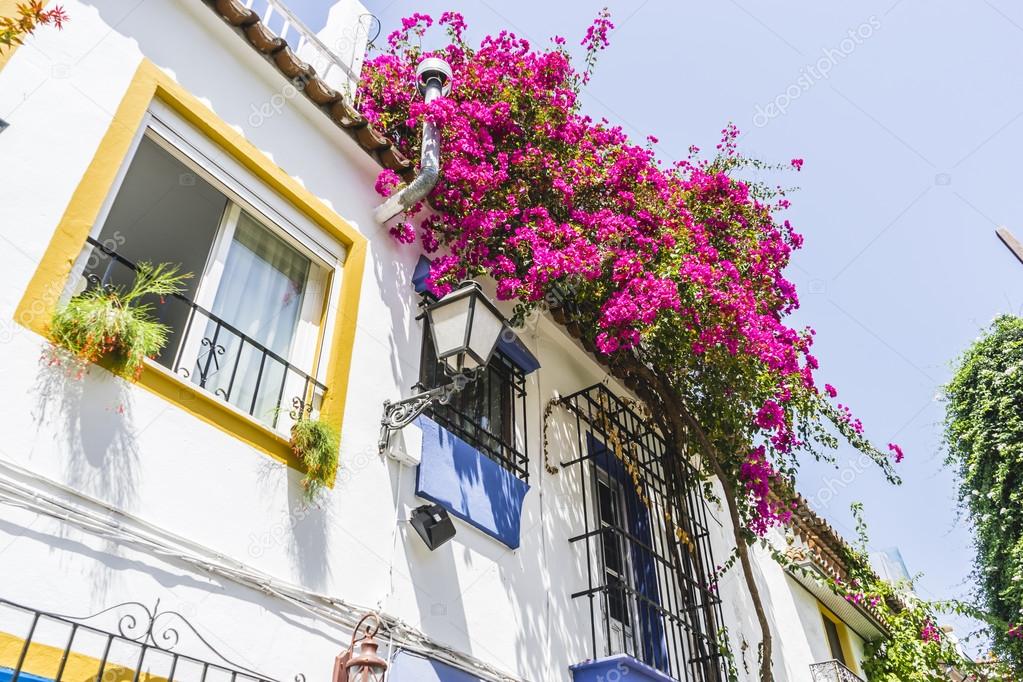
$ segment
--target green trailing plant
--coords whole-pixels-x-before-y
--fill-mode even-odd
[[[971,520],[975,531],[975,574],[979,601],[991,616],[988,630],[996,656],[1011,667],[1017,678],[1023,677],[1023,507],[1023,319],[1006,315],[996,318],[990,328],[959,358],[952,381],[945,388],[946,407],[945,438],[948,452],[947,463],[957,468],[960,482],[960,504]]]
[[[303,463],[306,468],[306,475],[302,482],[303,492],[307,500],[313,500],[334,478],[338,467],[339,447],[339,435],[337,429],[320,419],[301,418],[292,426],[290,443],[293,452]]]
[[[130,288],[116,286],[91,288],[75,296],[54,312],[50,327],[51,340],[80,360],[93,363],[105,360],[114,373],[134,381],[140,377],[146,358],[154,358],[166,345],[170,329],[153,317],[153,304],[147,298],[158,297],[162,301],[166,296],[181,293],[185,280],[192,276],[188,273],[179,273],[177,265],[164,264],[138,263],[134,281]]]
[[[964,656],[953,641],[938,626],[938,614],[965,615],[989,621],[989,616],[973,606],[956,600],[928,601],[915,596],[911,582],[894,583],[881,579],[871,567],[866,551],[868,544],[867,529],[862,517],[862,505],[856,502],[852,507],[858,538],[855,545],[845,545],[840,553],[848,574],[848,580],[839,580],[807,569],[790,553],[785,553],[769,548],[776,560],[791,571],[797,571],[825,583],[829,589],[846,600],[872,613],[887,628],[886,636],[864,644],[863,670],[871,682],[944,682],[950,679],[963,679],[974,681],[1007,682],[1013,679],[1002,666],[990,662],[979,664]],[[952,678],[949,672],[954,669],[966,677]]]

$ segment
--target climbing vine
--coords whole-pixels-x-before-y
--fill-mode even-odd
[[[414,207],[390,232],[400,243],[418,243],[434,256],[427,285],[439,296],[466,277],[488,276],[495,282],[498,298],[514,301],[519,319],[543,305],[647,405],[676,453],[697,459],[703,479],[719,481],[735,534],[738,559],[762,629],[760,679],[770,681],[771,638],[746,546],[773,526],[789,521],[793,501],[786,495],[801,457],[827,457],[843,438],[873,458],[892,482],[903,451],[893,443],[885,453],[865,440],[863,428],[829,385],[818,386],[812,329],[792,329],[784,320],[799,306],[796,290],[782,273],[803,239],[781,214],[790,206],[784,189],[743,179],[750,170],[799,172],[802,159],[777,167],[743,157],[736,146],[740,131],[728,124],[710,157],[692,147],[688,159],[665,165],[653,154],[654,137],[636,145],[616,126],[589,118],[580,108],[579,97],[614,26],[605,10],[582,38],[586,68],[576,71],[563,37],[540,49],[509,32],[485,37],[477,48],[466,43],[464,18],[448,11],[436,22],[447,31],[446,46],[429,52],[421,44],[434,18],[415,13],[389,36],[386,50],[365,63],[359,95],[362,113],[409,157],[418,157],[422,122],[429,119],[441,130],[443,172],[426,205]],[[426,105],[416,94],[414,70],[424,56],[440,56],[453,67],[452,92]],[[401,185],[395,172],[382,172],[376,189],[385,196]]]
[[[948,450],[948,463],[958,468],[960,482],[960,503],[974,525],[976,551],[975,576],[979,589],[979,599],[995,623],[989,629],[995,651],[1018,675],[1023,676],[1023,538],[1023,319],[1002,315],[959,359],[954,376],[945,391],[946,403],[945,437]]]
[[[866,526],[862,518],[862,506],[858,503],[851,505],[858,536],[856,546],[842,545],[838,550],[842,564],[848,573],[844,580],[808,569],[803,561],[807,558],[805,549],[793,547],[784,552],[768,547],[778,562],[789,570],[800,572],[815,580],[824,582],[831,591],[870,613],[887,631],[885,637],[865,642],[862,666],[870,682],[944,682],[950,679],[1001,681],[1007,682],[1012,679],[1003,666],[989,662],[977,663],[962,653],[956,643],[938,624],[940,615],[955,614],[990,620],[989,616],[970,605],[956,601],[928,601],[914,594],[912,582],[906,581],[894,583],[881,579],[872,568],[866,552],[868,544]],[[949,677],[954,669],[961,677]]]

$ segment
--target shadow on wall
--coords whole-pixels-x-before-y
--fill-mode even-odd
[[[53,454],[64,464],[66,474],[65,483],[73,489],[106,502],[119,509],[131,511],[135,505],[137,494],[138,459],[137,438],[139,431],[134,424],[129,384],[104,369],[78,361],[59,349],[48,345],[41,356],[34,389],[35,403],[32,413],[38,435],[48,425],[56,435],[58,452]],[[98,570],[87,578],[94,591],[102,595],[112,588],[110,581],[114,574],[109,571]],[[62,528],[61,537],[67,538],[68,528]]]
[[[549,475],[545,470],[545,456],[542,445],[529,455],[534,462],[535,478],[531,478],[534,488],[526,498],[522,518],[523,547],[529,547],[529,551],[521,552],[518,565],[501,565],[501,579],[506,584],[521,581],[529,582],[544,575],[545,600],[527,599],[528,592],[509,594],[514,610],[524,615],[515,644],[520,665],[544,671],[544,679],[569,679],[568,665],[593,657],[589,625],[590,598],[582,597],[573,600],[571,594],[587,588],[585,543],[569,544],[568,538],[584,529],[583,511],[581,503],[581,467],[561,468],[559,463],[576,458],[577,439],[556,407],[548,423],[548,460],[558,473]],[[528,389],[539,401],[533,412],[540,415],[535,428],[541,434],[544,408],[549,397],[540,381],[541,373],[535,373],[538,385],[530,385]],[[536,647],[536,641],[548,642],[545,647]]]
[[[53,425],[61,436],[66,450],[67,484],[76,490],[111,503],[122,510],[130,511],[136,502],[138,460],[137,437],[149,424],[137,429],[133,419],[130,389],[126,381],[97,366],[82,363],[60,349],[48,347],[40,357],[40,365],[34,386],[35,404],[32,414],[38,433],[44,425]]]
[[[313,590],[322,591],[327,588],[331,573],[324,548],[330,546],[330,528],[335,507],[330,502],[339,491],[339,486],[323,491],[317,499],[310,501],[305,498],[302,486],[303,473],[273,461],[262,462],[259,476],[265,499],[278,499],[280,488],[285,487],[289,505],[263,530],[253,529],[247,551],[249,558],[258,559],[268,552],[284,546],[301,584]]]

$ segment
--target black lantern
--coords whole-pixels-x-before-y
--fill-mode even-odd
[[[400,429],[409,424],[435,401],[445,404],[487,366],[504,328],[504,317],[475,282],[467,282],[427,308],[426,312],[429,322],[435,351],[445,370],[454,380],[447,384],[415,395],[397,402],[385,401],[378,450],[383,453],[386,448],[390,431]]]
[[[452,374],[474,370],[486,366],[497,344],[504,325],[504,319],[493,303],[485,296],[477,283],[469,282],[448,294],[426,309],[437,357],[444,363],[447,373]]]

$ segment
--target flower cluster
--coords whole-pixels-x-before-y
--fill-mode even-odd
[[[795,287],[782,273],[802,239],[789,222],[775,216],[789,204],[783,195],[737,177],[746,162],[737,151],[738,128],[726,125],[714,159],[689,158],[667,166],[658,160],[648,145],[633,144],[620,127],[582,113],[578,95],[614,25],[604,10],[585,34],[586,70],[575,71],[562,38],[543,50],[508,31],[484,38],[477,49],[464,44],[465,21],[450,11],[437,21],[452,37],[449,46],[426,54],[415,39],[434,23],[430,16],[413,14],[388,38],[389,49],[366,62],[359,94],[362,113],[412,159],[418,155],[423,120],[437,124],[442,134],[443,174],[429,198],[433,212],[417,206],[391,234],[404,243],[418,237],[425,251],[434,255],[427,285],[440,296],[464,278],[487,275],[495,281],[498,297],[529,308],[545,300],[570,298],[593,347],[603,354],[646,353],[656,370],[683,383],[698,375],[728,394],[722,402],[695,411],[706,421],[725,410],[739,415],[718,432],[741,436],[741,443],[723,442],[728,474],[747,485],[747,511],[758,531],[785,517],[786,509],[768,501],[775,480],[792,472],[777,461],[808,445],[796,436],[798,414],[819,415],[824,395],[818,392],[814,374],[819,364],[811,352],[813,331],[790,328],[784,320],[799,304]],[[453,68],[452,93],[426,104],[416,94],[413,72],[423,56],[442,56]],[[376,183],[381,195],[393,191],[399,178],[385,170]],[[859,433],[863,427],[842,407],[845,420]],[[789,167],[800,170],[803,160],[793,158]],[[692,402],[712,394],[702,390]]]
[[[940,632],[931,620],[927,619],[924,623],[920,633],[920,640],[926,643],[939,643],[941,638]]]

